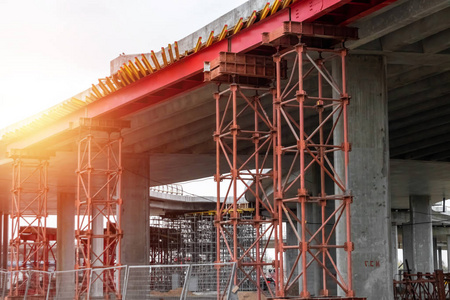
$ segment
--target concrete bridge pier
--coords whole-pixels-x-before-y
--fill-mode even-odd
[[[3,254],[2,259],[2,263],[3,269],[7,269],[8,267],[8,256],[9,236],[9,219],[10,217],[8,213],[3,213],[3,224],[2,228],[3,232],[2,243],[2,250]]]
[[[447,240],[447,272],[450,268],[450,235],[448,235],[446,236]]]
[[[408,260],[409,267],[413,273],[420,272],[434,272],[433,252],[432,218],[431,213],[431,205],[429,196],[410,196],[410,222],[403,225],[403,240],[404,260]]]
[[[316,262],[307,268],[308,286],[308,290],[311,294],[311,296],[319,296],[322,288],[322,277],[321,269]],[[320,224],[321,220],[321,213],[318,206],[308,203],[307,208],[307,222],[310,224]],[[285,258],[286,270],[291,271],[299,253],[297,249],[297,251],[290,250],[285,252]],[[298,240],[293,229],[287,221],[286,224],[286,241],[287,245],[298,245]],[[293,277],[297,276],[301,272],[302,266],[301,259],[297,265],[297,266],[293,272]],[[296,230],[301,235],[301,226],[296,221],[295,223],[297,227]],[[299,203],[297,205],[297,217],[301,219]],[[307,254],[307,259],[308,263],[312,259],[311,255]],[[301,279],[298,282],[298,290],[301,291]],[[314,230],[318,229],[320,225],[314,225]],[[308,229],[312,230],[311,225]]]
[[[391,233],[391,240],[392,254],[392,258],[391,256],[392,261],[393,279],[399,279],[397,275],[398,275],[398,264],[397,266],[398,260],[398,227],[396,222],[392,222]]]
[[[121,223],[123,230],[123,234],[121,251],[122,265],[145,265],[149,264],[149,189],[150,183],[149,176],[150,172],[149,167],[149,159],[147,155],[129,155],[123,154],[122,192],[123,202],[121,218]]]
[[[56,266],[58,271],[74,270],[75,258],[75,230],[74,232],[75,225],[75,193],[65,193],[61,192],[57,194],[57,256],[58,260]]]
[[[75,193],[59,192],[57,195],[57,258],[56,271],[66,271],[75,269],[75,201],[76,197]],[[64,275],[60,274],[56,276],[56,295],[61,298],[68,291],[75,291],[74,274],[68,273]]]
[[[365,297],[369,300],[385,300],[393,298],[392,279],[390,201],[388,184],[389,164],[389,151],[386,79],[386,62],[384,56],[358,55],[350,55],[346,58],[347,80],[347,90],[351,97],[350,104],[348,108],[348,135],[352,148],[349,159],[349,182],[348,187],[351,191],[354,198],[351,207],[352,239],[355,249],[352,255],[353,281],[353,289],[357,297]],[[339,270],[346,270],[347,260],[347,252],[337,251],[337,262]],[[337,234],[337,244],[342,244],[346,241],[345,228],[345,223],[341,219]],[[335,157],[335,164],[338,172],[342,174],[344,166],[344,159],[338,153]],[[334,133],[334,143],[338,145],[343,141],[343,131]],[[335,64],[333,70],[336,78],[341,78],[340,64]]]

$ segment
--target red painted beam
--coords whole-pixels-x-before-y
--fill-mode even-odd
[[[203,71],[204,62],[213,60],[218,56],[220,51],[228,51],[228,40],[226,39],[187,57],[153,74],[147,76],[134,83],[115,92],[92,103],[87,108],[89,118],[90,117],[102,116],[114,109],[117,109],[129,103],[140,99],[150,94],[163,89],[173,84],[181,81]],[[276,14],[231,37],[231,51],[236,52],[242,52],[261,45],[261,36],[263,32],[270,31],[278,27],[285,21],[289,21],[289,10],[284,10]]]
[[[313,21],[321,16],[346,4],[352,0],[299,0],[288,9],[283,10],[243,30],[230,38],[214,44],[171,65],[153,74],[147,76],[136,82],[90,104],[85,108],[57,121],[32,137],[24,138],[7,146],[12,147],[24,148],[69,129],[69,123],[77,122],[80,117],[94,117],[107,116],[122,117],[145,107],[145,105],[130,105],[133,103],[148,97],[147,101],[141,101],[149,106],[168,98],[162,97],[151,97],[165,88],[189,79],[203,71],[204,61],[210,61],[218,56],[220,51],[246,52],[261,45],[261,33],[269,32],[278,27],[285,21]],[[190,88],[194,88],[196,84],[189,83]],[[170,93],[171,97],[176,94]],[[203,84],[199,81],[198,85]]]
[[[261,34],[264,32],[269,32],[278,27],[285,21],[289,21],[290,17],[289,10],[285,9],[270,17],[244,30],[230,38],[230,50],[228,40],[224,40],[187,57],[178,62],[173,64],[126,87],[97,101],[90,104],[87,109],[89,117],[95,117],[104,115],[112,110],[121,108],[121,107],[157,91],[196,74],[202,72],[204,61],[209,61],[217,57],[220,51],[245,52],[253,48],[258,47],[261,43]],[[292,21],[310,21],[319,17],[327,12],[347,3],[352,0],[311,0],[307,1],[298,1],[291,6],[291,17]]]
[[[352,1],[353,0],[312,0],[304,1],[300,0],[295,3],[291,6],[292,16],[292,21],[299,22],[311,22],[344,5]]]

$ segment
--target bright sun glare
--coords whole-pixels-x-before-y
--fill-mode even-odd
[[[217,18],[222,14],[247,1],[246,0],[212,1],[203,0],[179,1],[176,9],[168,8],[166,2],[129,0],[126,4],[119,0],[83,1],[55,1],[47,0],[41,1],[25,0],[23,1],[2,1],[0,13],[0,36],[2,43],[0,50],[0,82],[2,83],[0,91],[0,129],[47,109],[87,89],[100,78],[110,75],[109,62],[123,53],[130,54],[147,53],[180,39],[188,35]]]

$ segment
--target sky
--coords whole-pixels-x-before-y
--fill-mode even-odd
[[[121,53],[130,54],[148,53],[152,50],[158,51],[161,47],[180,39],[195,31],[246,1],[240,0],[215,1],[211,0],[175,0],[169,1],[145,0],[98,0],[94,1],[80,0],[0,0],[0,129],[42,111],[87,89],[100,78],[110,75],[109,63]]]

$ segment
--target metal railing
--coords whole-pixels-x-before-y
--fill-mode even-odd
[[[213,263],[205,264],[125,266],[105,268],[47,272],[30,270],[18,272],[0,271],[0,299],[34,299],[51,300],[56,299],[60,300],[67,299],[123,299],[132,300],[137,299],[141,300],[150,299],[164,300],[207,299],[221,300],[229,299],[232,287],[232,279],[236,270],[235,263]]]
[[[394,300],[413,299],[417,300],[426,299],[431,299],[440,300],[449,299],[450,295],[450,289],[449,285],[450,281],[450,273],[446,273],[444,274],[442,270],[437,270],[433,273],[422,273],[412,274],[405,272],[403,275],[401,280],[394,280]]]
[[[152,191],[167,194],[177,195],[182,196],[184,195],[183,186],[178,184],[168,184],[166,185],[154,186],[149,188],[150,191]]]

